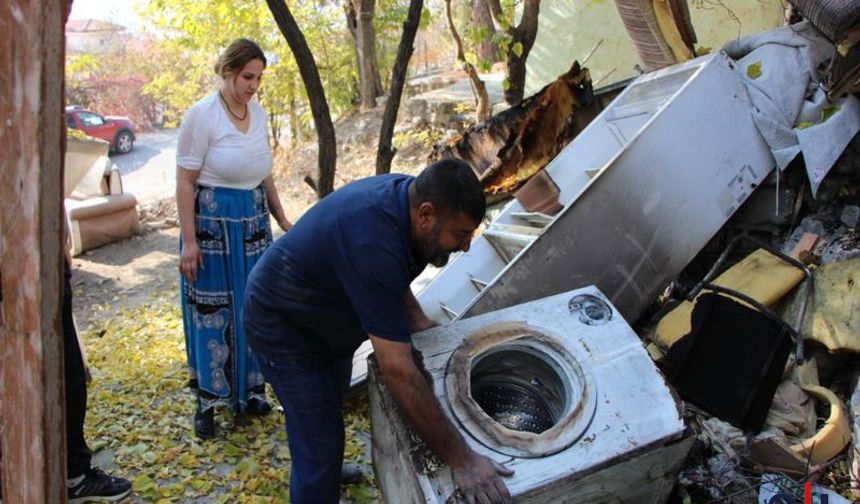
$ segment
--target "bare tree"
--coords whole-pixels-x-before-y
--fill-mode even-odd
[[[305,180],[315,191],[320,199],[333,191],[334,177],[336,166],[336,143],[335,132],[324,90],[314,58],[301,31],[284,0],[266,0],[269,8],[278,26],[285,38],[295,58],[306,89],[318,137],[318,178],[315,182],[309,175]]]
[[[403,32],[392,72],[390,88],[381,126],[376,164],[376,174],[389,173],[392,160],[397,151],[392,148],[391,143],[404,85],[409,61],[414,50],[413,46],[416,33],[418,29],[424,0],[410,0],[407,17],[403,25]]]
[[[490,106],[489,99],[485,84],[480,78],[477,71],[474,66],[466,59],[463,44],[452,18],[451,9],[451,0],[445,0],[446,16],[449,27],[456,46],[457,52],[456,56],[462,67],[467,73],[476,101],[476,118],[477,122],[483,122],[490,117]]]
[[[375,0],[349,0],[344,8],[346,12],[348,28],[354,40],[359,74],[359,85],[362,108],[366,109],[375,107],[375,99],[384,93],[381,81],[376,49],[376,36],[373,21],[375,13]]]

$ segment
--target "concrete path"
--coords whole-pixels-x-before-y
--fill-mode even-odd
[[[178,130],[172,129],[154,132],[138,134],[133,150],[125,155],[117,154],[111,155],[111,162],[117,166],[122,176],[124,190],[135,195],[141,205],[151,204],[165,198],[172,198],[175,194],[175,172],[176,168],[175,153]]]

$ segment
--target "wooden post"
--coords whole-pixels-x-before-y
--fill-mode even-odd
[[[64,58],[64,23],[69,2],[65,0],[5,0],[0,3],[0,175],[0,286],[2,293],[0,339],[0,445],[2,449],[2,473],[3,503],[66,503],[66,480],[62,343],[60,325],[61,283],[61,228]]]

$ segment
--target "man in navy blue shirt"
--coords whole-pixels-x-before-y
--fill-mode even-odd
[[[499,475],[509,475],[513,472],[470,449],[445,414],[412,357],[411,334],[438,324],[426,316],[409,288],[411,282],[429,263],[443,267],[452,251],[468,250],[472,235],[483,217],[485,202],[478,179],[464,161],[449,159],[430,165],[416,177],[392,174],[358,180],[323,198],[265,252],[248,279],[243,318],[250,345],[284,408],[291,459],[290,493],[293,504],[338,502],[345,433],[340,403],[350,383],[353,351],[369,336],[382,376],[404,415],[428,445],[451,467],[454,480],[470,502],[510,502],[510,495]]]

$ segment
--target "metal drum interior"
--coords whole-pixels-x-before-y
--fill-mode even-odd
[[[567,392],[573,388],[565,382],[558,365],[550,359],[527,346],[512,344],[486,353],[476,360],[471,371],[471,396],[491,418],[508,429],[539,434],[554,426],[566,410],[569,402]]]
[[[504,454],[522,457],[539,457],[558,452],[576,441],[589,425],[596,406],[595,384],[589,366],[574,357],[557,338],[551,337],[547,331],[520,324],[504,323],[486,327],[465,339],[449,360],[446,372],[446,390],[449,403],[461,426],[477,440],[489,448]]]

